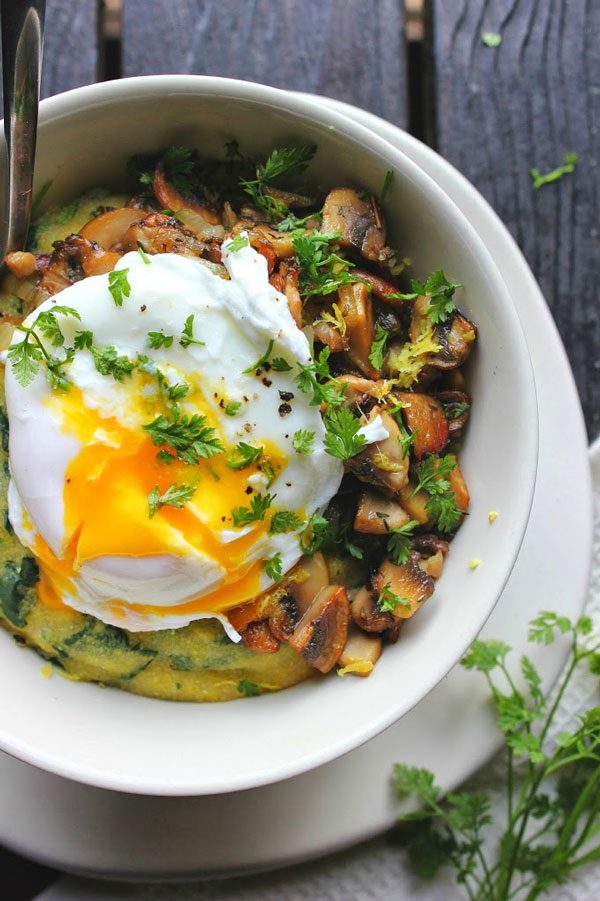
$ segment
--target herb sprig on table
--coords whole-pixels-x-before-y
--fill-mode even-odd
[[[587,667],[600,676],[600,636],[594,634],[591,620],[585,616],[576,621],[545,611],[530,623],[529,641],[550,646],[559,635],[570,638],[570,652],[564,674],[554,692],[544,694],[541,676],[528,656],[522,655],[519,668],[526,689],[519,689],[507,660],[511,648],[500,640],[475,641],[461,664],[484,675],[495,705],[497,724],[505,739],[507,811],[503,834],[490,854],[486,840],[487,827],[493,827],[490,799],[483,793],[466,791],[442,793],[433,773],[425,769],[398,764],[394,768],[394,785],[400,796],[413,796],[421,809],[399,817],[407,826],[403,839],[416,872],[425,877],[432,877],[443,864],[454,867],[457,881],[472,901],[506,901],[519,898],[534,901],[552,886],[568,879],[577,869],[600,858],[600,705],[589,709],[580,718],[578,726],[551,739],[550,734],[560,704],[578,668]]]

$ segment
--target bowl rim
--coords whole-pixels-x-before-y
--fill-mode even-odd
[[[484,625],[499,599],[517,558],[528,523],[536,479],[538,455],[538,408],[533,370],[526,340],[515,305],[491,255],[469,221],[431,177],[406,155],[370,130],[342,113],[317,102],[319,97],[297,94],[262,84],[214,76],[190,75],[148,75],[83,86],[40,101],[39,126],[75,115],[81,110],[149,97],[166,99],[171,93],[255,102],[312,122],[325,129],[333,127],[362,147],[365,153],[378,156],[405,172],[444,209],[445,216],[467,236],[473,252],[485,266],[494,295],[504,298],[498,309],[504,327],[520,348],[514,359],[527,390],[523,398],[529,428],[524,430],[522,456],[527,483],[521,485],[513,521],[517,524],[504,547],[504,565],[499,562],[490,601],[476,621],[472,620],[464,632],[461,652],[431,667],[431,676],[417,697],[390,707],[387,712],[352,732],[276,767],[207,781],[200,772],[195,779],[156,778],[123,776],[119,773],[72,761],[10,735],[0,725],[0,749],[33,765],[66,778],[107,789],[150,795],[209,795],[248,789],[281,781],[325,764],[349,752],[384,730],[406,713],[429,693],[457,662]]]

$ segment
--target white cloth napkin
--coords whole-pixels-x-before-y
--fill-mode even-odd
[[[432,882],[425,882],[412,875],[407,866],[402,852],[388,836],[381,837],[324,859],[265,874],[228,880],[181,884],[141,885],[111,883],[68,877],[61,879],[38,897],[37,901],[282,901],[396,901],[409,898],[413,901],[456,901],[465,897],[456,889],[451,872],[440,873]],[[590,449],[595,501],[593,569],[587,611],[600,628],[600,438]],[[559,709],[556,721],[556,733],[572,724],[579,711],[598,702],[598,679],[582,672],[571,686]],[[596,864],[582,871],[568,885],[557,888],[545,896],[552,901],[597,901],[600,897],[600,865]],[[502,784],[504,769],[500,756],[469,781],[466,787],[486,791],[499,811],[504,799]]]

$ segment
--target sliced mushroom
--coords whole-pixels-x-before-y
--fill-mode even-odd
[[[251,246],[255,246],[261,241],[267,242],[275,253],[278,259],[286,259],[294,257],[295,253],[293,243],[293,235],[289,232],[281,232],[272,228],[267,223],[250,223],[239,220],[232,229],[232,234],[236,234],[242,230],[246,230],[248,234],[248,238]]]
[[[458,463],[456,455],[452,454],[448,455],[456,462],[454,467],[447,477],[453,492],[455,496],[457,508],[465,514],[468,510],[470,501],[470,497],[468,489]]]
[[[385,244],[385,229],[375,201],[367,202],[361,199],[357,191],[351,188],[333,188],[328,195],[323,206],[321,230],[325,233],[335,233],[341,235],[337,240],[342,247],[348,248],[360,253],[367,259],[373,262],[381,262],[389,258],[391,251]]]
[[[417,459],[421,459],[425,454],[437,454],[443,450],[448,440],[449,431],[448,422],[441,405],[435,398],[423,393],[416,393],[401,392],[394,395],[403,405],[402,414],[410,430],[414,437],[413,446],[414,453]]]
[[[355,624],[363,630],[368,632],[381,633],[393,627],[396,620],[391,612],[381,610],[377,603],[377,596],[372,590],[365,586],[360,589],[352,601],[350,609],[352,619]]]
[[[338,303],[341,314],[346,324],[346,338],[348,342],[348,355],[352,363],[366,376],[375,379],[381,374],[371,363],[369,358],[375,333],[375,328],[372,303],[368,288],[365,284],[357,282],[341,286],[338,290]]]
[[[345,391],[345,397],[346,403],[350,406],[359,405],[363,411],[365,407],[369,408],[369,400],[379,401],[384,396],[386,389],[386,383],[382,380],[373,380],[350,374],[344,374],[336,377],[336,381],[342,383],[346,386]]]
[[[349,346],[349,342],[347,338],[343,336],[339,329],[333,323],[323,320],[317,320],[314,324],[313,329],[314,339],[319,342],[328,346],[333,353],[342,352],[347,350]]]
[[[381,416],[382,422],[388,433],[388,438],[369,445],[357,455],[348,460],[348,469],[361,480],[377,487],[387,495],[391,496],[397,493],[406,485],[408,478],[409,456],[404,457],[399,441],[400,433],[398,426],[394,419],[379,406],[374,406],[370,412],[367,421],[369,423],[373,422],[377,416]]]
[[[62,241],[54,242],[54,250],[39,285],[40,291],[48,295],[55,294],[77,281],[87,276],[103,274],[112,271],[120,258],[121,254],[104,250],[96,244],[78,234],[74,234]]]
[[[32,253],[23,251],[16,251],[7,254],[4,261],[10,272],[18,278],[25,278],[33,274],[36,270],[36,258]]]
[[[386,587],[401,600],[394,609],[392,616],[403,619],[408,618],[414,614],[423,602],[433,594],[434,588],[433,580],[419,565],[419,558],[417,554],[411,554],[406,564],[398,565],[388,559],[384,559],[372,581],[375,590],[380,596]]]
[[[391,295],[402,293],[400,288],[387,280],[366,270],[357,268],[352,270],[353,277],[359,278],[370,286],[373,296],[391,306],[410,310],[407,300],[403,299],[395,298]]]
[[[309,196],[290,191],[279,189],[269,185],[265,187],[265,193],[282,202],[289,208],[294,209],[300,209],[309,208],[315,205],[317,199],[313,196]]]
[[[421,559],[418,564],[423,571],[435,580],[439,579],[442,573],[444,562],[444,556],[441,551],[437,551],[435,554],[425,559]]]
[[[256,622],[251,622],[242,633],[242,641],[245,647],[251,650],[261,653],[275,653],[279,650],[280,642],[272,635],[267,620]]]
[[[422,557],[426,558],[440,553],[445,556],[449,549],[449,543],[441,539],[436,535],[428,533],[423,535],[415,536],[412,542],[412,549]]]
[[[277,290],[284,294],[287,300],[290,312],[297,326],[301,329],[303,325],[302,317],[303,311],[303,305],[298,288],[299,273],[297,267],[291,263],[282,260],[279,266],[278,272],[271,276],[271,282]]]
[[[375,635],[366,635],[362,630],[350,625],[347,641],[337,663],[347,672],[362,677],[369,675],[382,653],[382,641],[380,637]]]
[[[297,565],[287,586],[285,595],[280,599],[269,618],[269,623],[272,634],[281,640],[288,641],[303,615],[309,608],[318,593],[329,584],[329,577],[328,568],[323,554],[318,552],[312,556],[303,556]]]
[[[434,332],[434,339],[441,348],[438,353],[430,355],[420,380],[426,380],[431,371],[454,369],[462,365],[468,356],[477,337],[477,330],[474,324],[456,310],[443,322],[436,326]],[[427,313],[429,298],[420,296],[415,302],[409,332],[411,341],[415,342],[432,326]]]
[[[470,411],[471,401],[470,395],[463,391],[459,390],[444,390],[436,393],[436,398],[442,406],[444,413],[448,422],[449,437],[458,437],[462,432],[468,420]]]
[[[196,238],[191,231],[181,226],[173,216],[169,216],[159,213],[151,213],[130,227],[125,234],[122,242],[124,251],[137,250],[139,246],[147,253],[151,254],[166,253],[175,253],[186,256],[201,257],[207,245]]]
[[[409,517],[405,510],[398,502],[384,497],[375,491],[363,490],[359,498],[357,511],[354,522],[354,527],[356,531],[374,534],[385,534],[391,529],[399,528],[409,522]]]
[[[126,232],[134,222],[139,222],[144,216],[144,212],[132,208],[124,207],[125,208],[113,209],[102,213],[89,221],[80,231],[81,236],[95,243],[106,251],[121,245]]]
[[[301,619],[289,640],[290,646],[303,656],[310,664],[323,673],[329,672],[338,661],[346,642],[349,618],[349,603],[346,589],[338,585],[330,585],[319,592]]]
[[[400,490],[398,499],[400,503],[409,515],[411,519],[415,520],[421,524],[425,524],[429,521],[429,516],[426,508],[430,498],[428,494],[422,489],[415,491],[416,486],[412,481],[408,481],[406,485]]]
[[[214,207],[205,200],[201,200],[195,195],[190,192],[185,194],[177,190],[169,178],[164,161],[160,161],[155,170],[153,181],[153,191],[163,208],[176,212],[185,209],[189,209],[201,216],[208,223],[215,225],[221,225],[221,219]]]

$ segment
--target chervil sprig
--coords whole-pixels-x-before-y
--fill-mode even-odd
[[[197,464],[200,458],[207,459],[225,450],[213,428],[206,425],[206,417],[201,414],[194,414],[190,416],[182,414],[178,407],[173,407],[170,417],[160,413],[151,423],[142,426],[148,432],[154,445],[159,447],[163,445],[175,452],[175,457],[188,464]]]
[[[442,269],[433,272],[424,283],[414,279],[411,286],[413,291],[418,295],[429,297],[427,309],[427,315],[433,324],[443,323],[456,308],[453,298],[455,291],[463,285],[456,283],[452,283],[448,281]]]
[[[405,824],[403,835],[409,859],[419,874],[432,878],[440,867],[451,865],[455,871],[457,881],[473,901],[505,901],[518,898],[531,901],[545,895],[552,886],[565,883],[580,867],[600,859],[600,706],[588,708],[575,726],[549,740],[550,732],[556,725],[557,713],[576,672],[583,667],[600,674],[600,636],[593,634],[593,622],[585,615],[576,622],[551,612],[544,612],[530,623],[529,641],[552,645],[557,635],[570,638],[570,654],[558,685],[547,695],[539,671],[527,655],[520,657],[520,676],[509,667],[510,646],[499,640],[476,640],[461,662],[466,669],[479,671],[486,680],[496,711],[496,721],[505,743],[506,777],[506,817],[503,830],[486,794],[464,791],[443,793],[431,771],[398,763],[394,768],[395,787],[400,796],[413,795],[421,808],[415,813],[400,815]],[[517,768],[515,760],[523,757],[523,766]],[[487,830],[493,833],[494,841],[488,841]]]
[[[378,323],[376,323],[375,330],[375,335],[369,356],[369,360],[374,368],[381,371],[383,364],[383,356],[386,344],[389,338],[389,331]]]
[[[274,495],[266,494],[265,495],[258,493],[253,496],[250,502],[250,507],[238,507],[232,510],[233,525],[237,527],[263,521],[267,511],[271,505],[274,499]]]
[[[389,584],[384,585],[377,599],[377,605],[382,612],[394,612],[399,605],[407,609],[411,608],[410,600],[405,597],[394,592],[391,587],[390,582]]]
[[[323,347],[315,360],[309,364],[298,363],[299,373],[295,378],[296,385],[304,393],[312,393],[311,405],[327,404],[333,406],[337,406],[343,403],[344,397],[345,385],[333,379],[330,372],[328,360],[330,355],[329,347]]]
[[[265,352],[252,364],[243,370],[243,374],[251,374],[262,368],[268,361],[274,345],[274,339],[271,339],[268,344]]]
[[[147,333],[146,342],[149,347],[153,349],[168,348],[172,346],[174,339],[173,335],[167,335],[162,332],[152,331]]]
[[[299,529],[303,525],[304,521],[295,513],[291,511],[279,511],[272,516],[269,528],[269,534],[278,534],[285,533]]]
[[[37,329],[55,347],[63,346],[65,340],[57,319],[58,314],[80,320],[80,314],[71,307],[56,305],[50,310],[40,313],[32,326],[17,325],[16,330],[22,332],[25,336],[22,341],[10,346],[7,354],[14,376],[21,386],[26,387],[31,383],[37,374],[41,364],[45,365],[47,378],[53,388],[67,391],[71,384],[62,369],[73,359],[73,350],[67,350],[63,359],[54,356],[47,351]]]
[[[226,462],[227,467],[234,470],[240,470],[248,467],[259,460],[264,450],[262,446],[255,447],[241,440],[232,451],[228,454]]]
[[[428,515],[437,525],[440,530],[444,532],[454,531],[458,525],[463,514],[457,507],[456,498],[447,477],[457,464],[451,455],[440,457],[430,455],[415,467],[415,474],[417,478],[417,484],[414,493],[420,489],[424,490],[431,496],[426,505],[426,511]]]
[[[123,305],[124,299],[130,296],[131,288],[128,278],[129,269],[121,269],[110,272],[108,276],[108,289],[113,298],[115,304],[120,307]]]
[[[173,483],[162,495],[157,484],[148,494],[149,517],[152,518],[159,509],[163,506],[169,506],[180,509],[192,498],[196,490],[196,486],[190,485]]]
[[[282,568],[282,558],[279,552],[272,557],[263,562],[263,567],[266,574],[273,582],[277,582],[281,580],[283,575]]]
[[[404,525],[394,528],[389,528],[388,533],[387,552],[391,560],[398,565],[403,565],[408,561],[411,541],[414,535],[414,530],[420,524],[415,520],[411,520]]]
[[[359,453],[368,444],[363,434],[358,434],[361,424],[360,420],[352,414],[348,407],[341,406],[337,408],[329,408],[323,418],[326,430],[324,445],[327,453],[342,460],[347,460]]]
[[[194,320],[194,314],[190,314],[186,319],[179,343],[182,347],[186,348],[192,345],[205,346],[205,342],[194,338],[193,336]]]
[[[123,382],[127,376],[130,376],[135,366],[135,362],[131,360],[125,355],[119,355],[117,349],[113,346],[99,348],[93,345],[90,349],[94,362],[95,367],[99,373],[106,376],[111,375],[115,381]]]
[[[299,429],[294,434],[292,440],[292,446],[295,452],[301,455],[309,455],[313,453],[316,433],[305,429]]]
[[[293,245],[300,269],[300,293],[305,297],[316,295],[326,295],[336,291],[340,286],[361,280],[352,277],[350,271],[355,265],[331,250],[329,246],[339,235],[334,233],[329,234],[316,232],[296,234],[293,238]]]
[[[394,417],[400,431],[399,443],[402,450],[403,459],[406,457],[414,443],[415,437],[414,433],[410,433],[406,427],[402,413],[402,410],[406,405],[400,401],[387,411]]]
[[[284,176],[290,178],[302,173],[316,152],[316,145],[302,147],[280,148],[273,150],[265,162],[256,166],[256,179],[242,179],[240,183],[242,188],[251,198],[255,205],[264,210],[271,219],[282,218],[288,214],[288,207],[283,201],[269,193],[269,187],[271,183],[280,179]]]

